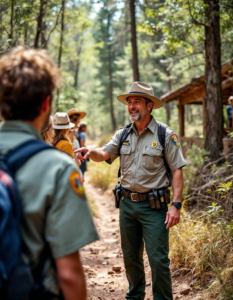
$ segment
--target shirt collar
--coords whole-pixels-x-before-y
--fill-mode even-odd
[[[4,132],[8,131],[13,132],[11,131],[18,132],[24,132],[32,135],[36,137],[36,138],[41,140],[42,139],[40,134],[37,130],[36,128],[29,124],[25,122],[21,121],[8,120],[1,123],[0,127],[0,131],[4,131]]]
[[[157,127],[157,123],[153,116],[151,116],[151,121],[148,126],[148,127],[143,130],[146,130],[148,128],[154,135],[155,130]],[[129,131],[134,130],[135,133],[137,133],[137,131],[135,123],[135,121],[130,128]]]

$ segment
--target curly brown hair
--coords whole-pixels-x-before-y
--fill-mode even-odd
[[[54,63],[45,50],[27,49],[23,47],[17,47],[4,56],[0,60],[0,112],[3,118],[7,120],[34,120],[40,113],[41,109],[41,105],[48,95],[51,99],[52,102],[52,95],[54,91],[60,87],[61,81],[61,77],[59,68]]]
[[[41,133],[42,138],[45,142],[49,137],[49,132],[53,124],[53,117],[51,116],[50,115],[48,125]]]
[[[54,129],[54,135],[52,141],[52,145],[55,147],[57,143],[61,140],[65,140],[69,142],[72,146],[72,144],[69,138],[66,134],[66,129]]]

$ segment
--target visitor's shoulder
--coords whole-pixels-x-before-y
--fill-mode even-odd
[[[62,168],[66,168],[69,166],[76,166],[75,162],[74,161],[71,157],[71,156],[66,153],[59,150],[55,148],[50,148],[52,149],[47,149],[37,154],[35,158],[37,159],[46,166],[47,166],[47,168],[55,166],[55,165],[60,167]]]

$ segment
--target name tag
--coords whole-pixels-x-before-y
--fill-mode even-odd
[[[129,146],[131,144],[128,142],[123,142],[123,145]]]

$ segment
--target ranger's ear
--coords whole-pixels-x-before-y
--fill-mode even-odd
[[[149,102],[147,106],[147,109],[151,111],[152,111],[154,104],[153,102]]]

